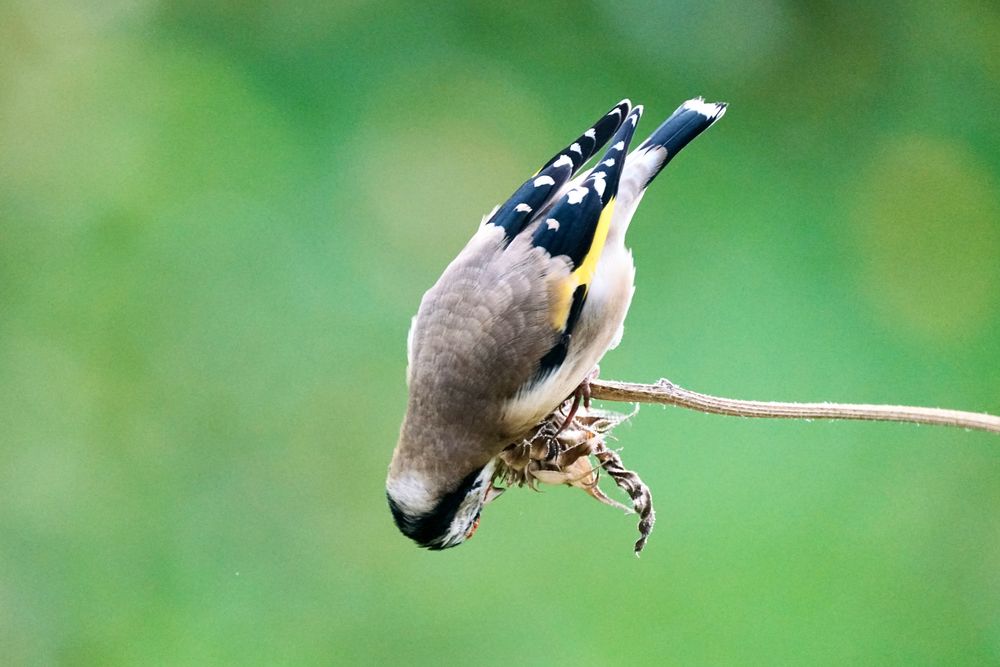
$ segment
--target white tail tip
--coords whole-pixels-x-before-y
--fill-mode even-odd
[[[726,108],[726,103],[711,103],[705,102],[704,98],[700,97],[688,100],[682,105],[682,108],[694,111],[710,119],[716,119],[720,118],[724,115]]]

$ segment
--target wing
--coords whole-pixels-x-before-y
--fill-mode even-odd
[[[531,178],[519,187],[511,197],[484,222],[505,229],[506,243],[526,228],[538,212],[545,208],[573,176],[608,140],[619,129],[630,110],[632,104],[626,99],[619,103],[587,130],[554,156]]]
[[[561,333],[559,340],[541,360],[538,371],[529,385],[539,381],[559,367],[565,359],[572,334],[586,300],[591,280],[605,243],[614,209],[619,182],[629,145],[642,112],[641,105],[633,109],[611,140],[612,144],[581,185],[566,192],[547,212],[532,233],[532,244],[547,251],[551,257],[566,256],[573,269],[558,287],[550,314],[552,327]]]

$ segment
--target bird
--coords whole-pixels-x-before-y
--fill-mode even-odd
[[[635,267],[624,239],[631,220],[651,180],[691,141],[723,116],[728,104],[707,102],[700,97],[685,101],[638,148],[628,151],[644,107],[622,100],[544,164],[505,201],[484,217],[474,235],[423,297],[407,336],[407,407],[386,477],[386,496],[397,528],[420,547],[438,551],[464,543],[478,530],[482,509],[504,490],[493,483],[500,467],[499,454],[509,445],[522,440],[570,397],[578,400],[602,357],[618,345],[634,290]],[[606,144],[607,148],[590,169],[582,169]]]

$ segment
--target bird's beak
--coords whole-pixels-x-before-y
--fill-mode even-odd
[[[487,490],[484,499],[484,505],[488,504],[494,500],[502,494],[507,488],[499,487],[491,485]]]

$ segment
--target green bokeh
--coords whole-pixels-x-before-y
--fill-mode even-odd
[[[566,9],[534,3],[380,3],[26,2],[0,4],[0,661],[4,664],[683,664],[1000,664],[1000,440],[985,434],[901,425],[747,421],[648,407],[618,434],[625,458],[653,488],[660,520],[641,561],[631,556],[634,522],[568,488],[512,491],[487,511],[476,539],[448,553],[421,552],[397,534],[384,503],[383,480],[404,407],[405,336],[419,299],[489,209],[609,105],[626,95],[646,105],[646,131],[694,94],[731,102],[730,114],[679,158],[646,197],[630,233],[639,283],[623,344],[602,363],[603,376],[650,382],[663,375],[693,388],[740,397],[908,403],[1000,412],[1000,11],[990,2],[855,4],[768,2],[580,3]]]

